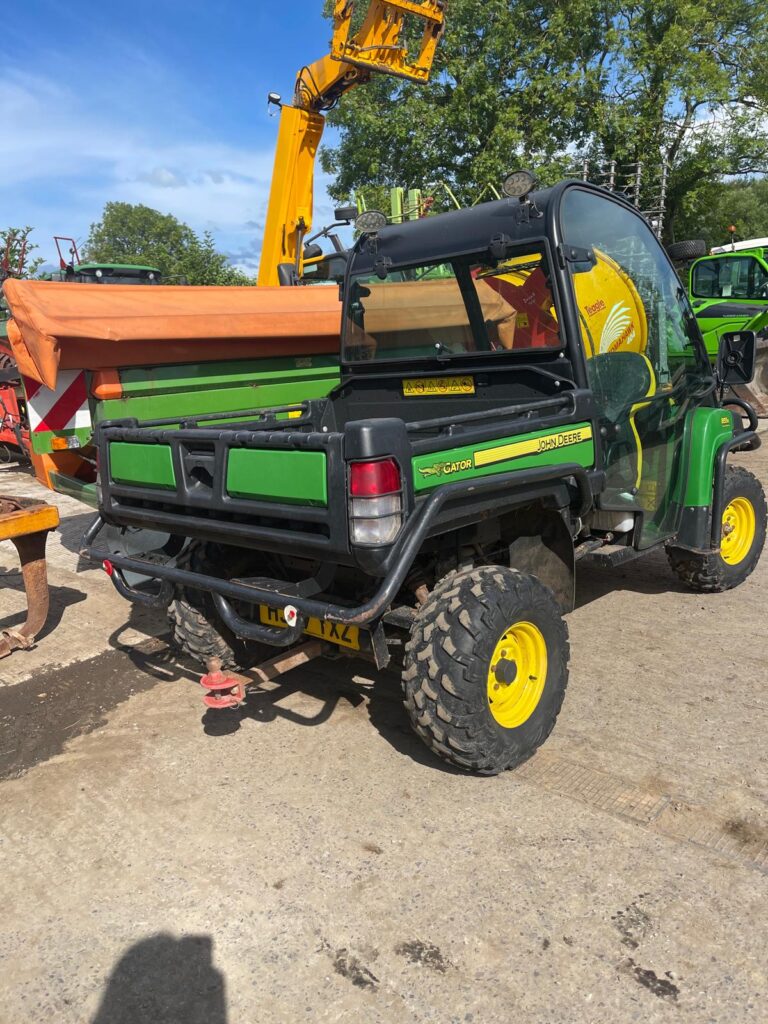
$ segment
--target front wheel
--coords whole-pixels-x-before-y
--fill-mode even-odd
[[[751,574],[758,562],[765,542],[767,509],[763,487],[754,475],[742,467],[727,466],[724,488],[725,507],[722,518],[720,551],[700,554],[669,546],[667,552],[672,569],[687,586],[699,592],[721,592],[739,585]]]
[[[552,731],[564,698],[568,677],[569,648],[567,627],[553,594],[536,577],[502,567],[488,566],[450,574],[438,585],[417,614],[406,649],[403,679],[405,706],[415,731],[436,754],[457,766],[491,775],[515,767],[531,756]]]

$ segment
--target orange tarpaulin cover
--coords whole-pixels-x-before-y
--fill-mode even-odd
[[[324,286],[283,288],[98,285],[8,279],[3,286],[13,319],[9,324],[9,337],[20,372],[54,389],[59,369],[114,369],[119,367],[255,357],[297,356],[339,352],[340,308],[337,288]]]

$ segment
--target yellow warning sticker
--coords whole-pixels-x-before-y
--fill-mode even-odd
[[[466,395],[475,394],[475,382],[473,376],[453,376],[449,377],[439,377],[404,379],[402,383],[404,397],[416,397]]]

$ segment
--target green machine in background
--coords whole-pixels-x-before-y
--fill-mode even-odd
[[[755,381],[745,390],[745,395],[762,417],[768,415],[768,237],[735,242],[707,251],[704,241],[685,241],[669,245],[668,252],[673,261],[686,263],[688,294],[710,358],[714,362],[717,356],[721,337],[728,332],[748,330],[756,331],[758,349]]]

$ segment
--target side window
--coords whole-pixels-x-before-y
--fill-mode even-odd
[[[718,258],[705,259],[694,265],[692,273],[691,289],[694,296],[701,298],[766,300],[768,296],[768,270],[753,256],[740,256],[731,255]]]

